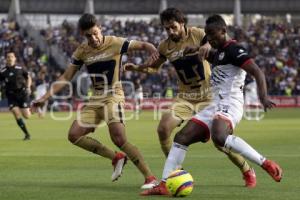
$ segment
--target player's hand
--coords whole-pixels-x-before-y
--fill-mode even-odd
[[[189,54],[192,54],[198,52],[199,48],[198,46],[188,46],[184,49],[183,54],[183,56],[185,56]]]
[[[211,49],[211,45],[208,43],[207,43],[203,45],[199,48],[198,58],[202,61],[208,57],[209,55],[209,53]]]
[[[266,113],[268,109],[271,109],[277,105],[266,97],[265,97],[260,100],[264,108],[264,110]]]
[[[139,68],[138,65],[137,65],[133,63],[127,63],[124,65],[123,66],[124,71],[135,71]]]
[[[37,109],[43,107],[45,104],[46,100],[42,98],[37,100],[32,101],[31,106],[31,110],[33,113],[38,111],[37,110]]]

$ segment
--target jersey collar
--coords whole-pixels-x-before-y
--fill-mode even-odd
[[[236,43],[237,41],[233,39],[231,39],[227,41],[223,46],[223,48],[224,48],[231,44],[232,43]]]

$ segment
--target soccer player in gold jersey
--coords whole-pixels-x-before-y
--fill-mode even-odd
[[[74,76],[76,72],[80,70],[81,66],[85,65],[92,81],[93,90],[93,94],[88,103],[83,108],[78,117],[71,126],[68,134],[68,138],[71,143],[86,150],[111,160],[114,168],[112,176],[112,181],[116,180],[121,176],[123,168],[126,162],[127,156],[135,165],[146,179],[141,189],[148,189],[154,186],[156,179],[145,162],[139,150],[126,139],[125,128],[123,119],[124,115],[123,105],[124,103],[124,94],[120,80],[121,56],[128,51],[135,50],[146,50],[153,58],[158,57],[157,49],[152,44],[135,40],[129,41],[124,38],[112,36],[104,36],[101,32],[101,26],[97,24],[96,16],[89,14],[83,14],[78,22],[78,27],[82,35],[86,38],[87,42],[80,44],[73,54],[71,62],[63,74],[58,80],[64,82],[64,84],[55,84],[52,88],[52,93],[50,90],[42,97],[33,103],[33,108],[41,106],[45,103],[50,96],[60,91]],[[95,139],[86,135],[94,131],[96,126],[103,121],[107,122],[111,139],[114,144],[122,150],[125,154],[121,152],[116,152]]]
[[[186,26],[187,20],[183,13],[179,10],[175,8],[168,8],[160,14],[161,23],[168,35],[168,38],[160,43],[158,49],[160,56],[158,59],[149,59],[143,64],[139,66],[132,63],[128,63],[123,67],[127,70],[132,70],[150,73],[157,72],[165,61],[169,60],[175,68],[177,73],[179,90],[178,94],[169,112],[163,114],[158,126],[157,130],[161,147],[166,157],[167,157],[172,145],[171,133],[176,127],[181,125],[184,121],[188,120],[196,113],[208,106],[211,100],[210,83],[209,84],[211,71],[209,63],[203,59],[198,59],[199,55],[206,58],[211,46],[207,43],[204,30],[200,28]],[[241,155],[231,152],[220,146],[215,146],[221,151],[225,153],[228,157],[242,172],[246,187],[256,187],[256,179],[255,172]],[[205,139],[199,137],[198,132],[193,135],[189,135],[196,141],[207,142],[210,137],[208,131]],[[206,130],[205,124],[202,124],[204,130]],[[194,122],[190,121],[191,127],[191,128]],[[196,122],[194,125],[199,126]],[[198,55],[198,48],[200,53]],[[195,54],[195,49],[197,49]]]

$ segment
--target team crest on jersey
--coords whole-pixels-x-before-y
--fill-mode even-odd
[[[225,52],[221,52],[219,55],[218,59],[221,60],[223,60],[224,56],[225,56]]]

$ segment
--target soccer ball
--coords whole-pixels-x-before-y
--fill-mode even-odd
[[[166,186],[170,194],[175,197],[183,197],[187,196],[192,193],[193,187],[193,179],[190,173],[189,173],[184,170],[176,170],[170,174],[166,181]]]

